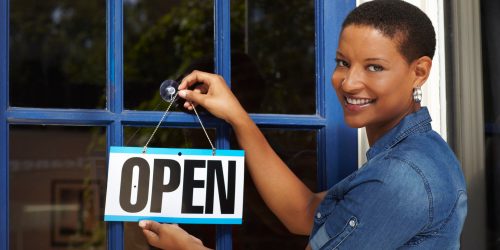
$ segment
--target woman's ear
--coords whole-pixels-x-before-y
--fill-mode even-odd
[[[423,56],[414,61],[414,69],[415,79],[413,88],[414,87],[421,87],[426,81],[430,74],[431,69],[432,65],[432,60],[431,58],[427,56]]]

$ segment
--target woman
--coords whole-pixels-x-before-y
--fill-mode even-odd
[[[435,34],[431,22],[425,14],[411,4],[394,0],[379,0],[360,5],[349,14],[343,24],[336,55],[337,66],[332,77],[332,83],[342,104],[346,123],[355,128],[365,127],[370,145],[367,155],[368,161],[364,166],[325,192],[313,193],[297,178],[276,154],[220,76],[196,71],[184,78],[179,88],[179,95],[187,100],[184,106],[192,110],[191,102],[204,107],[214,115],[231,124],[241,147],[246,151],[246,165],[264,201],[292,233],[310,235],[309,249],[392,249],[403,248],[432,249],[458,249],[460,235],[467,209],[467,200],[465,182],[459,163],[446,143],[431,129],[429,113],[426,108],[420,106],[421,90],[430,73],[435,47]],[[160,248],[177,249],[205,249],[201,242],[176,226],[148,221],[139,222],[149,243]],[[193,92],[186,89],[197,82],[204,83]]]

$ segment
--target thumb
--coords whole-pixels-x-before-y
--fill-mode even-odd
[[[194,106],[198,104],[204,106],[205,100],[205,98],[208,96],[205,94],[201,94],[199,91],[195,90],[196,91],[188,90],[182,90],[178,92],[180,97],[185,99],[186,100],[186,104],[185,102],[184,107],[190,109],[191,111],[193,104]]]
[[[159,234],[161,224],[157,222],[148,220],[143,220],[139,222],[139,227],[141,227],[143,229],[151,231],[157,234]]]
[[[158,246],[160,242],[159,236],[159,232],[160,224],[156,222],[152,221],[144,220],[139,222],[139,227],[143,228],[143,233],[148,243],[154,246]]]
[[[182,90],[180,91],[179,92],[179,96],[189,101],[193,102],[198,103],[202,102],[205,96],[207,95],[203,94],[202,94],[198,91],[186,90]]]
[[[160,241],[158,234],[157,234],[154,232],[147,229],[143,229],[143,233],[147,241],[150,245],[157,246],[159,245]]]

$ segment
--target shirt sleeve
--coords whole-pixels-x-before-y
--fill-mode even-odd
[[[430,189],[426,188],[426,181],[417,168],[410,163],[394,159],[386,159],[383,166],[367,166],[355,176],[336,185],[328,194],[318,209],[315,218],[315,223],[318,227],[311,237],[310,244],[313,249],[395,249],[402,246],[425,227],[429,223],[431,199]]]

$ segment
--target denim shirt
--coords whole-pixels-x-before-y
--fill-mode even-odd
[[[467,211],[467,200],[465,180],[458,161],[446,142],[431,129],[429,111],[424,107],[418,111],[407,116],[396,126],[377,141],[367,152],[367,162],[358,170],[338,183],[330,189],[316,211],[313,229],[310,238],[310,246],[315,249],[459,249],[461,232]]]

